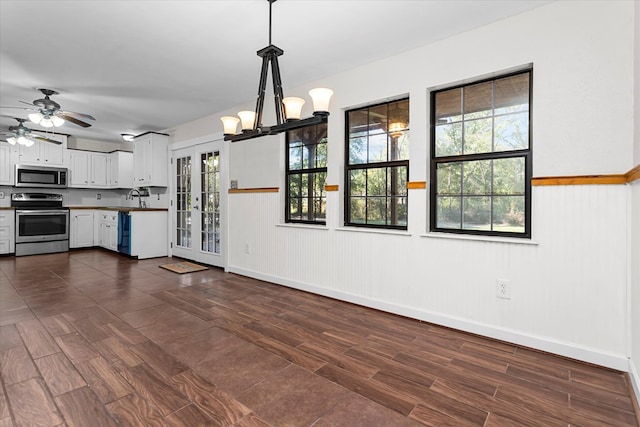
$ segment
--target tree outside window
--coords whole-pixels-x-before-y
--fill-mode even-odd
[[[462,86],[436,91],[431,94],[432,111],[431,212],[431,230],[475,234],[503,235],[518,237],[530,237],[530,210],[531,150],[530,138],[531,70]]]
[[[287,182],[286,191],[287,206],[286,211],[286,222],[292,222],[326,224],[326,197],[325,188],[327,169],[327,123],[309,126],[287,132],[286,138],[287,142],[286,161],[287,168],[286,175]]]
[[[345,167],[345,225],[405,229],[407,228],[407,188],[409,161],[409,99],[400,100],[347,111],[346,116],[347,137],[346,141],[347,163]]]

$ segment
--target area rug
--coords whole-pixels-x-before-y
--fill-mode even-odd
[[[160,265],[159,267],[163,268],[176,273],[181,274],[206,270],[209,268],[197,264],[184,261],[186,262],[182,262]]]

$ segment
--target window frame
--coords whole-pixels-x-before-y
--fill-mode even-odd
[[[285,141],[285,223],[296,224],[326,225],[326,184],[328,156],[325,162],[325,166],[321,167],[294,169],[290,169],[290,134],[301,129],[310,128],[316,128],[323,125],[327,128],[326,145],[328,154],[328,120],[325,119],[322,123],[307,126],[294,130],[286,132]],[[325,207],[325,216],[323,220],[313,219],[299,219],[291,218],[291,213],[290,198],[291,200],[289,177],[292,175],[299,175],[306,174],[314,177],[316,173],[325,173],[325,182],[321,190],[324,195]],[[307,196],[308,202],[308,206],[313,206],[313,193],[309,191]],[[318,141],[313,144],[317,147]]]
[[[533,113],[533,67],[528,67],[514,71],[496,74],[488,77],[440,88],[430,92],[430,183],[431,181],[429,200],[430,205],[429,216],[429,228],[430,232],[501,237],[509,237],[527,239],[531,239],[532,235],[531,202],[532,187],[533,145],[532,121]],[[528,116],[528,148],[517,150],[455,155],[436,157],[436,94],[454,89],[463,88],[483,83],[495,81],[510,77],[529,73]],[[524,233],[489,230],[480,230],[445,228],[437,227],[437,168],[439,164],[456,163],[485,160],[508,159],[509,158],[524,158]],[[492,207],[496,194],[492,191],[490,195]],[[461,204],[461,215],[464,215],[464,209]],[[464,195],[463,188],[459,194]],[[494,131],[494,126],[492,125],[492,136]],[[492,117],[496,117],[492,111]]]
[[[349,109],[345,111],[345,119],[344,123],[345,141],[344,182],[344,227],[351,227],[398,230],[407,231],[409,219],[408,214],[409,210],[408,205],[408,187],[410,172],[410,159],[388,161],[350,164],[350,130],[349,113],[356,111],[366,109],[368,110],[382,105],[386,105],[401,101],[408,101],[410,110],[410,96],[404,96],[399,98]],[[355,170],[385,169],[395,167],[406,167],[406,201],[407,219],[405,225],[382,224],[373,224],[354,222],[350,221],[351,206],[350,193],[350,171]],[[408,121],[406,131],[410,133],[411,125]],[[394,197],[388,193],[386,195],[387,198]],[[410,138],[408,143],[411,144]],[[386,134],[390,133],[387,130]]]

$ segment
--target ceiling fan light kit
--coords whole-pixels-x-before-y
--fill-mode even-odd
[[[67,121],[83,127],[90,127],[91,125],[78,118],[89,120],[96,120],[93,116],[82,113],[76,113],[62,110],[58,103],[50,99],[50,96],[58,94],[55,90],[40,88],[38,89],[44,96],[44,98],[34,100],[32,104],[24,101],[18,101],[30,107],[1,107],[4,108],[21,109],[31,111],[28,115],[28,119],[32,122],[41,126],[47,130],[53,127],[58,127],[63,125]],[[36,141],[40,141],[52,143],[59,145],[59,141],[34,134],[32,134],[32,130],[24,125],[26,119],[18,118],[14,118],[19,122],[18,126],[10,126],[7,132],[0,133],[8,136],[5,140],[12,145],[18,144],[28,147],[32,146]]]
[[[312,89],[309,93],[313,102],[314,112],[312,117],[301,119],[301,113],[305,100],[297,97],[290,97],[284,98],[278,61],[277,57],[283,55],[284,51],[271,43],[272,4],[277,0],[267,0],[269,4],[269,45],[256,53],[262,60],[262,65],[257,99],[255,111],[242,111],[238,113],[239,118],[228,116],[221,117],[224,130],[224,139],[233,142],[269,135],[275,135],[287,131],[298,128],[326,122],[329,114],[329,101],[334,92],[330,89],[324,88]],[[269,65],[271,66],[276,118],[277,124],[270,126],[263,126],[262,117]],[[237,133],[237,124],[241,122],[242,133]]]
[[[6,140],[9,144],[14,145],[18,144],[27,147],[33,146],[36,140],[52,143],[57,145],[61,145],[61,142],[35,134],[32,134],[32,130],[24,125],[25,119],[15,118],[18,122],[18,126],[9,126],[9,132],[2,132],[0,134],[9,135]]]

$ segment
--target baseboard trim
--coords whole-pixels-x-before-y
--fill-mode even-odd
[[[629,372],[630,366],[627,356],[600,351],[602,350],[560,341],[545,337],[536,336],[518,331],[472,321],[466,319],[426,310],[421,310],[384,301],[320,287],[315,285],[291,280],[273,275],[266,274],[237,266],[230,265],[228,271],[237,274],[336,299],[379,310],[428,322],[495,339],[581,361],[625,372]],[[635,381],[636,391],[640,382],[636,376]]]

